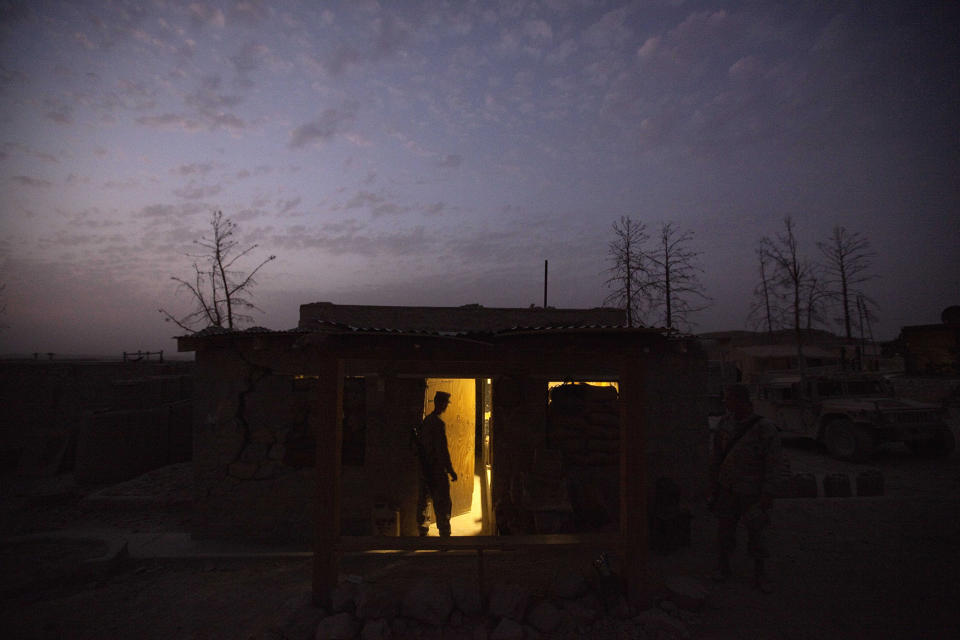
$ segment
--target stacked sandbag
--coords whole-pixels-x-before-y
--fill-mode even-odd
[[[620,467],[620,431],[616,389],[612,387],[598,387],[585,384],[568,384],[552,388],[549,418],[551,443],[562,451],[565,466],[606,467]]]
[[[551,445],[561,452],[574,514],[574,526],[577,531],[593,531],[616,527],[619,520],[619,489],[620,443],[619,412],[616,389],[612,387],[601,387],[584,384],[567,384],[554,388],[551,392],[549,414],[549,437]]]

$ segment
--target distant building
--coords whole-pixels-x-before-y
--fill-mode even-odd
[[[797,346],[788,344],[776,344],[772,345],[744,346],[732,348],[729,359],[739,371],[743,382],[752,382],[764,375],[775,372],[794,371],[800,369]],[[838,369],[841,363],[841,349],[827,349],[819,346],[805,345],[802,350],[807,370]]]
[[[899,341],[904,356],[906,373],[910,375],[960,376],[960,307],[955,306],[946,308],[942,314],[943,324],[904,326],[901,330]]]

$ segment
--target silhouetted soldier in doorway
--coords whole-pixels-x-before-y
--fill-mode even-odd
[[[439,416],[443,413],[449,404],[450,394],[442,391],[437,391],[434,398],[434,411],[425,417],[419,429],[415,430],[414,438],[421,464],[420,484],[418,502],[418,529],[421,536],[427,536],[427,499],[431,497],[438,529],[440,536],[450,536],[451,532],[450,526],[451,506],[449,480],[456,481],[457,477],[451,463],[444,423]]]

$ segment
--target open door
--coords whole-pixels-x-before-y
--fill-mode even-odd
[[[445,424],[451,461],[459,481],[450,483],[450,491],[452,506],[451,517],[469,513],[471,509],[474,485],[474,475],[476,427],[476,380],[472,378],[462,379],[450,379],[428,378],[424,399],[424,416],[434,411],[433,400],[436,391],[443,391],[450,394],[450,404],[441,417]]]

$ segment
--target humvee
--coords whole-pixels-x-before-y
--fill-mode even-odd
[[[758,384],[755,412],[777,422],[783,436],[813,438],[823,443],[831,455],[841,459],[859,461],[869,457],[878,445],[887,442],[903,442],[917,454],[935,456],[949,455],[955,447],[955,439],[946,419],[946,411],[937,406],[895,397],[891,383],[881,375],[866,373],[837,373],[796,376],[774,377]]]

